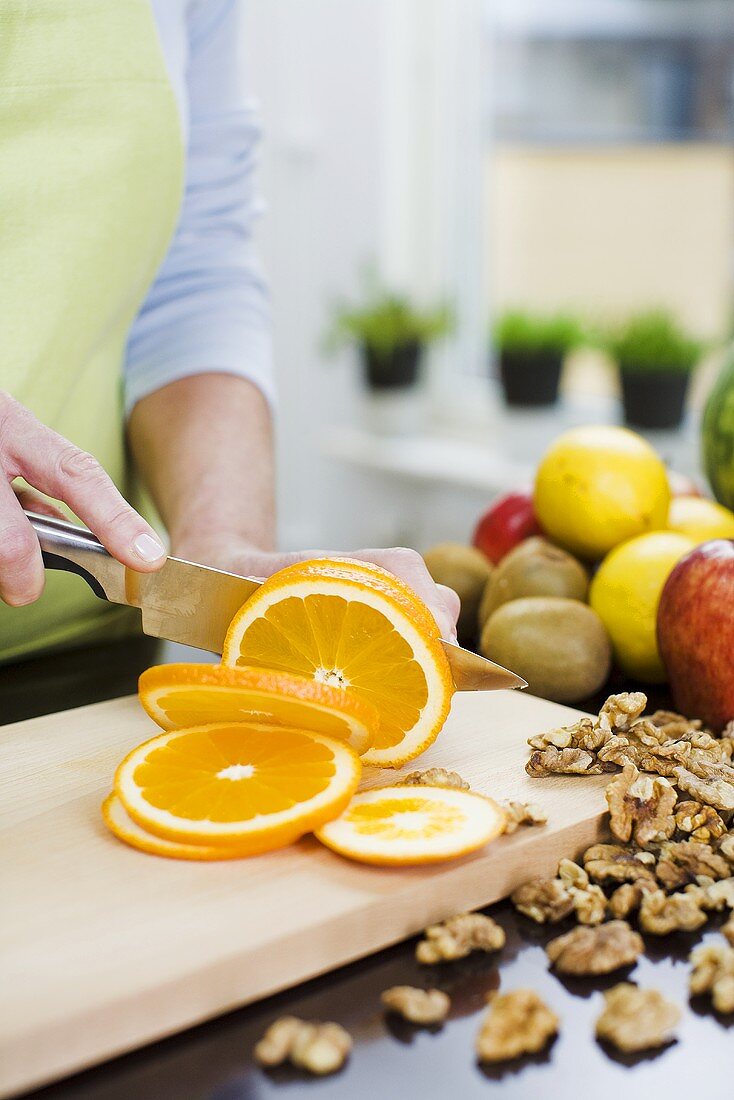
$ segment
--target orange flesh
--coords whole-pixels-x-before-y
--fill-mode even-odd
[[[290,671],[345,688],[376,707],[382,719],[373,743],[376,749],[397,745],[417,722],[428,697],[426,678],[410,647],[380,611],[339,596],[314,594],[303,597],[288,597],[271,606],[244,632],[237,664]]]
[[[210,723],[255,721],[280,725],[291,728],[307,728],[344,740],[349,732],[348,723],[339,715],[286,698],[246,689],[238,693],[237,689],[195,685],[158,697],[158,704],[169,720],[173,729]],[[307,721],[303,713],[308,710]]]
[[[269,733],[248,728],[246,740],[237,727],[184,733],[150,754],[134,771],[134,779],[151,805],[190,820],[207,820],[220,823],[250,820],[256,816],[277,813],[314,797],[326,789],[335,773],[334,757],[328,746],[315,742],[295,729],[279,731],[276,744]]]
[[[401,799],[386,799],[378,803],[365,803],[352,806],[344,812],[343,817],[361,834],[378,836],[382,839],[423,839],[430,836],[443,835],[448,831],[461,828],[466,818],[459,808],[440,803],[426,803],[425,799],[417,797],[411,800]]]

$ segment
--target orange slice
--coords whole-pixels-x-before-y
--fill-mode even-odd
[[[243,853],[237,850],[200,844],[190,844],[164,839],[148,832],[136,823],[128,814],[116,793],[111,793],[104,801],[102,807],[102,816],[109,829],[118,839],[139,850],[159,856],[179,859],[208,861],[241,858]]]
[[[270,668],[294,673],[334,687],[375,706],[381,718],[372,748],[364,755],[364,762],[383,767],[397,767],[416,757],[435,740],[449,712],[454,685],[434,619],[413,591],[379,567],[347,561],[319,560],[289,566],[267,580],[235,616],[226,636],[222,661],[224,665]]]
[[[379,723],[379,713],[369,703],[332,686],[289,673],[264,669],[234,668],[197,664],[172,664],[152,667],[143,672],[139,681],[139,696],[141,704],[153,720],[164,729],[169,730],[216,722],[254,722],[315,731],[346,742],[358,753],[366,751],[373,742]]]
[[[113,787],[128,814],[142,828],[167,840],[237,849],[243,854],[254,854],[284,846],[338,815],[346,806],[360,779],[360,759],[347,744],[315,732],[268,725],[221,723],[164,733],[133,749],[117,768]]]
[[[505,825],[505,813],[494,801],[479,794],[450,788],[393,786],[361,792],[354,797],[342,815],[316,830],[317,839],[333,850],[356,861],[382,865],[402,865],[432,863],[460,857],[476,850],[501,834]]]

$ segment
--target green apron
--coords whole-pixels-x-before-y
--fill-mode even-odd
[[[0,384],[48,425],[98,458],[125,495],[130,495],[125,449],[121,375],[128,331],[165,254],[174,229],[182,194],[183,153],[177,105],[167,73],[149,0],[1,0],[0,13]],[[127,612],[98,600],[76,576],[49,572],[45,592],[36,604],[21,608],[0,607],[0,660],[9,660],[39,649],[117,635],[131,627]]]

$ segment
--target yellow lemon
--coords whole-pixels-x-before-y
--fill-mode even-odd
[[[551,540],[577,554],[590,559],[600,558],[616,546],[640,534],[665,528],[670,500],[670,490],[664,464],[651,446],[633,432],[613,426],[589,426],[570,430],[559,437],[546,453],[537,471],[534,498],[535,510],[539,523]]]
[[[734,538],[734,513],[716,502],[701,497],[684,495],[672,498],[668,516],[668,528],[692,538],[698,543],[717,538]]]
[[[648,682],[665,682],[665,672],[658,650],[656,636],[656,622],[659,599],[666,580],[677,562],[696,545],[694,540],[675,532],[660,532],[639,536],[617,547],[602,562],[591,584],[590,603],[601,619],[610,635],[618,664],[627,674]]]

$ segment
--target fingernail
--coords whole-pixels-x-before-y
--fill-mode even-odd
[[[165,549],[159,538],[147,533],[142,533],[135,538],[132,545],[133,550],[138,556],[142,560],[148,563],[154,562],[161,558],[165,553]]]

